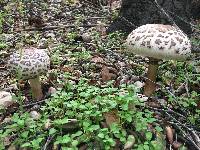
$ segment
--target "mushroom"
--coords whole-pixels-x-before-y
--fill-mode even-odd
[[[147,78],[144,89],[144,95],[148,96],[148,97],[152,95],[156,88],[156,77],[159,64],[157,63],[161,60],[176,60],[183,61],[187,59],[190,55],[191,53],[191,44],[189,39],[186,34],[185,34],[178,28],[174,26],[169,25],[157,24],[147,24],[139,27],[132,31],[128,36],[126,42],[127,49],[131,52],[149,58],[148,69],[147,74]]]
[[[17,79],[28,80],[32,91],[32,95],[34,99],[39,100],[40,100],[44,97],[43,96],[41,85],[39,78],[40,75],[47,73],[48,70],[50,65],[50,59],[48,55],[45,51],[44,49],[39,49],[31,47],[32,48],[28,48],[22,49],[19,51],[13,53],[10,57],[9,62],[8,60],[8,65],[12,73],[13,71],[15,75],[17,75]]]

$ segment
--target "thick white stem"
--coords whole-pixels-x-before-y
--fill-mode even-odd
[[[32,91],[32,95],[34,99],[39,100],[41,100],[43,97],[42,89],[41,84],[39,79],[39,75],[38,77],[33,79],[29,79],[29,83]]]

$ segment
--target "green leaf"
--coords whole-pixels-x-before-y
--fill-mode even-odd
[[[25,131],[20,134],[22,138],[27,138],[29,133],[29,131]]]
[[[21,129],[21,127],[24,127],[25,123],[25,121],[24,120],[20,120],[20,118],[17,122],[17,123]]]
[[[99,129],[101,127],[98,125],[93,125],[89,128],[92,128],[93,131]]]
[[[104,138],[104,134],[103,133],[99,133],[98,136],[98,137],[103,138]]]
[[[155,128],[157,132],[160,132],[164,130],[160,127],[160,126],[156,126]]]
[[[138,145],[137,150],[144,150],[144,148],[143,144],[139,144],[141,145]]]
[[[152,123],[156,121],[156,119],[154,118],[149,118],[148,121],[150,123]]]
[[[90,123],[85,121],[83,123],[84,128],[85,127],[89,127],[90,125]]]
[[[64,135],[62,138],[62,142],[63,144],[67,143],[71,141],[71,139],[68,135]]]
[[[37,149],[38,148],[40,147],[40,143],[42,142],[43,138],[39,138],[35,139],[31,141],[33,147]]]
[[[71,137],[74,138],[79,136],[83,134],[83,132],[81,131],[77,131],[74,135],[73,133]]]
[[[49,131],[49,135],[52,135],[58,131],[54,128],[51,128]]]
[[[128,110],[128,106],[130,106],[126,103],[127,104],[124,104],[121,106],[123,110]]]
[[[23,144],[22,143],[21,148],[28,147],[32,144],[28,142],[27,142]]]
[[[143,148],[145,149],[143,150],[149,150],[150,148],[148,147],[150,146],[145,144]]]
[[[57,119],[52,122],[56,124],[58,125],[62,125],[68,123],[68,119],[66,118],[62,118],[64,119]]]
[[[145,132],[146,138],[149,142],[152,138],[152,133],[151,132],[147,132],[146,134]]]
[[[71,146],[77,146],[79,142],[77,140],[73,140],[71,144],[73,145]]]

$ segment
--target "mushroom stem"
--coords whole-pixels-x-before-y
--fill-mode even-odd
[[[41,100],[43,97],[43,95],[41,85],[39,78],[39,76],[33,79],[29,79],[29,83],[32,91],[32,94],[33,98],[37,100]]]
[[[158,67],[158,60],[152,59],[150,57],[150,60],[147,73],[147,78],[144,88],[144,95],[148,96],[148,97],[152,95],[156,88],[156,82],[155,84],[156,80],[157,73]]]

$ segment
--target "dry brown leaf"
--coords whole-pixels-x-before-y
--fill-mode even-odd
[[[17,150],[16,146],[12,145],[10,146],[9,147],[7,150]]]
[[[111,74],[107,66],[103,66],[102,70],[101,71],[101,75],[103,83],[104,82],[108,81],[116,77],[116,75],[112,73]]]
[[[65,66],[60,68],[62,70],[60,71],[66,72],[70,72],[71,73],[75,70],[71,67],[69,66]]]
[[[177,150],[182,146],[182,143],[175,141],[174,140],[173,144],[172,144],[174,149]]]
[[[103,63],[104,61],[104,59],[98,56],[96,56],[92,58],[91,61],[91,62],[98,63]]]
[[[107,35],[106,30],[105,24],[101,23],[103,22],[97,21],[98,25],[97,23],[96,29],[98,33],[99,32],[101,35],[102,36],[106,36]]]
[[[6,146],[11,144],[11,136],[7,136],[3,138],[3,144]]]
[[[111,126],[111,124],[115,123],[119,124],[120,123],[120,119],[118,115],[118,112],[115,108],[114,110],[107,112],[106,112],[103,114],[105,119],[106,119],[106,122],[108,126]]]
[[[128,139],[124,146],[124,150],[129,149],[134,145],[136,140],[135,139],[134,135],[130,135],[129,134]]]
[[[73,74],[75,77],[80,78],[82,74],[83,73],[79,70],[75,70]]]
[[[4,108],[6,108],[12,105],[13,103],[14,105],[14,103],[11,93],[9,92],[4,91],[0,91],[0,106]]]
[[[45,123],[44,127],[46,130],[50,128],[52,125],[51,120],[49,119],[47,119]]]
[[[166,126],[166,135],[170,144],[173,144],[173,131],[171,127],[170,126]]]
[[[111,5],[110,3],[111,10],[116,10],[120,8],[121,6],[121,2],[122,4],[121,0],[112,0],[110,1]]]

